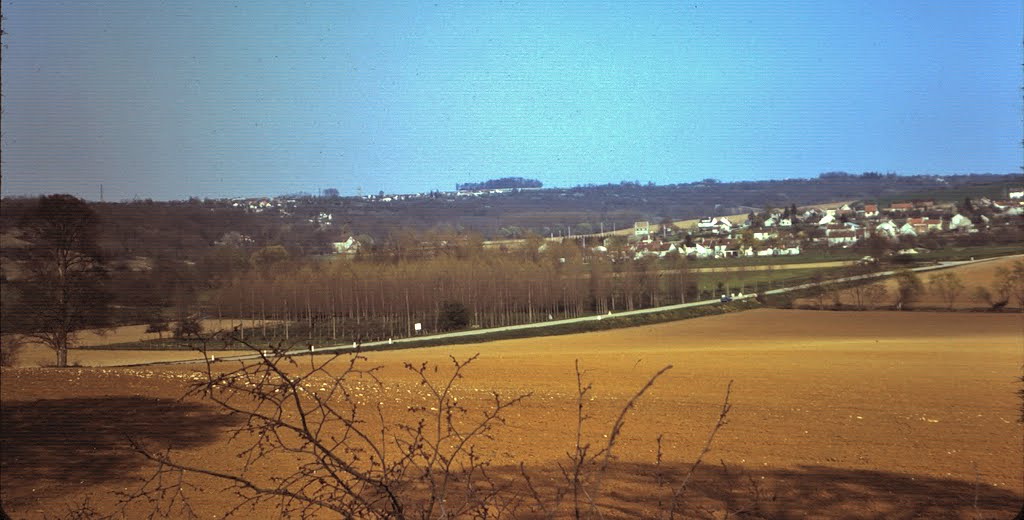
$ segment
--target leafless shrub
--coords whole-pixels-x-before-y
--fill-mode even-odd
[[[563,483],[540,489],[521,462],[516,483],[489,474],[491,462],[479,445],[504,423],[507,411],[531,394],[507,398],[493,392],[482,412],[474,405],[473,415],[459,399],[458,385],[475,356],[462,361],[452,357],[450,366],[405,364],[421,394],[404,408],[405,416],[397,420],[380,397],[386,388],[378,367],[367,366],[367,359],[358,353],[321,358],[311,356],[291,357],[281,348],[259,352],[258,361],[223,371],[209,361],[200,380],[187,395],[211,401],[244,421],[231,432],[231,443],[240,442],[238,468],[213,468],[187,463],[170,450],[133,441],[133,448],[157,466],[135,491],[123,495],[121,514],[128,514],[136,506],[147,510],[150,518],[197,517],[189,498],[199,489],[191,477],[211,478],[225,483],[236,500],[228,515],[270,506],[284,516],[315,519],[330,511],[347,518],[502,518],[524,512],[551,517],[567,513],[576,518],[604,517],[600,498],[604,481],[616,459],[615,452],[630,412],[671,365],[656,372],[620,409],[601,445],[587,443],[584,428],[590,419],[585,404],[592,389],[577,361],[576,438],[566,462],[558,465]],[[710,448],[730,409],[731,381],[719,417],[694,463],[677,483],[666,473],[656,473],[657,484],[666,488],[666,518],[679,516],[689,482]],[[659,436],[658,465],[663,457]]]
[[[62,515],[56,518],[63,520],[90,520],[103,517],[99,511],[93,506],[89,497],[86,497],[79,502],[66,504],[65,509]],[[0,512],[0,518],[7,520],[9,517]],[[44,518],[50,519],[49,515],[44,514]]]
[[[951,272],[946,272],[933,275],[930,277],[928,282],[929,290],[941,298],[946,305],[948,310],[952,310],[956,300],[964,290],[964,286],[959,276]]]
[[[687,491],[689,482],[697,468],[702,464],[703,459],[711,449],[714,439],[718,432],[727,423],[727,417],[732,405],[729,400],[731,395],[731,390],[733,381],[730,381],[726,389],[725,395],[718,419],[711,430],[701,451],[696,459],[675,489],[672,495],[670,505],[668,512],[668,518],[675,518],[683,501],[685,492]]]
[[[504,423],[503,413],[530,394],[505,399],[496,393],[481,417],[470,418],[454,392],[472,358],[462,361],[452,358],[451,375],[437,376],[439,367],[405,365],[418,379],[419,387],[425,391],[426,403],[406,408],[412,420],[393,422],[386,418],[382,400],[365,398],[385,388],[378,375],[379,367],[367,367],[364,356],[308,358],[309,366],[301,369],[298,361],[279,350],[234,370],[220,372],[208,361],[203,379],[188,394],[213,401],[223,409],[244,418],[244,424],[232,432],[231,438],[245,443],[240,455],[245,464],[237,471],[201,467],[180,462],[172,453],[131,441],[135,450],[157,464],[157,470],[135,492],[125,496],[124,505],[148,501],[152,518],[171,516],[195,517],[188,500],[190,489],[185,474],[194,473],[226,482],[239,500],[229,514],[271,503],[283,516],[316,517],[327,510],[353,518],[448,518],[485,511],[492,513],[511,507],[496,498],[500,489],[485,473],[490,461],[475,449],[478,441],[489,437],[494,428]],[[281,453],[295,465],[267,478],[258,477],[258,471]],[[331,368],[341,362],[340,372]]]

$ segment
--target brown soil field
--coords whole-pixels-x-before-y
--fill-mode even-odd
[[[389,420],[402,420],[409,406],[424,404],[422,390],[403,362],[439,364],[442,377],[450,355],[462,360],[479,353],[455,388],[460,404],[472,411],[482,407],[492,390],[508,397],[532,391],[531,396],[505,413],[507,423],[480,445],[494,479],[516,480],[521,462],[540,488],[558,485],[575,436],[576,359],[594,386],[585,404],[584,442],[602,446],[620,409],[658,369],[674,365],[631,410],[614,451],[616,456],[596,502],[606,518],[658,517],[671,487],[664,480],[678,482],[697,456],[717,418],[727,384],[733,380],[731,412],[703,466],[694,475],[686,499],[716,519],[743,509],[754,518],[1011,518],[1024,502],[1024,449],[1018,391],[1024,356],[1024,319],[1020,314],[852,312],[828,312],[765,309],[649,326],[583,334],[366,354],[368,365],[381,365],[386,387],[377,395]],[[152,474],[153,466],[127,448],[121,432],[155,445],[173,445],[184,462],[236,469],[241,444],[227,441],[226,428],[239,423],[194,399],[178,400],[196,367],[175,366],[155,368],[7,369],[3,370],[0,486],[4,507],[15,518],[55,517],[87,498],[94,509],[109,512],[116,502],[113,492],[134,490],[138,477]],[[203,487],[192,503],[201,517],[220,515],[233,503],[224,485],[199,480]],[[280,512],[269,506],[245,517],[276,518]],[[344,357],[330,364],[338,372],[344,366]],[[664,457],[657,461],[659,434]]]
[[[985,287],[991,289],[997,268],[1010,268],[1013,263],[1024,260],[1024,255],[1016,255],[955,267],[932,272],[920,273],[919,277],[926,291],[912,306],[927,308],[946,308],[948,303],[930,289],[928,282],[932,276],[943,273],[954,273],[959,277],[964,286],[964,290],[954,301],[953,309],[977,309],[988,308],[987,304],[973,300],[970,294],[978,287]],[[894,305],[897,286],[895,279],[890,278],[883,282],[887,291],[886,299],[875,306]],[[845,305],[855,305],[855,299],[848,293],[844,293],[841,298],[841,302]],[[808,299],[801,299],[795,302],[799,305],[812,306],[816,304]],[[1017,302],[1011,301],[1007,310],[1014,308]]]

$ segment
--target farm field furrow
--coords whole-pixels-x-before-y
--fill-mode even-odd
[[[558,482],[557,465],[573,447],[577,360],[594,387],[587,404],[584,440],[600,446],[623,404],[662,366],[673,365],[630,413],[615,452],[617,459],[599,503],[609,518],[656,516],[662,491],[650,477],[659,468],[678,477],[694,459],[716,420],[727,383],[732,380],[732,411],[694,483],[694,499],[715,510],[726,507],[720,491],[725,480],[744,474],[728,488],[736,500],[750,499],[750,477],[768,497],[760,507],[780,518],[975,518],[1012,517],[1024,499],[1024,456],[1018,392],[1024,349],[1024,315],[1015,313],[829,312],[766,309],[628,329],[445,347],[368,353],[368,365],[380,365],[387,388],[378,395],[388,417],[400,420],[408,406],[421,404],[415,378],[402,363],[450,365],[449,355],[462,360],[479,353],[457,385],[459,402],[471,410],[484,404],[492,390],[508,396],[529,392],[533,395],[508,411],[506,424],[481,448],[492,460],[494,474],[513,478],[520,462],[543,482]],[[162,412],[197,418],[196,435],[127,423],[156,439],[175,443],[187,459],[227,467],[237,462],[215,413],[166,410],[168,400],[180,394],[196,366],[143,369],[4,370],[3,495],[5,507],[19,517],[38,517],[88,495],[96,507],[111,506],[108,491],[122,488],[147,468],[105,429],[88,428],[107,404],[155,423]],[[36,408],[58,410],[77,399],[95,407],[59,419],[63,433],[56,436],[26,422]],[[204,513],[227,509],[225,498],[205,495],[196,503]],[[72,457],[38,456],[59,448],[67,441]],[[103,464],[124,464],[117,471],[85,470]],[[662,464],[655,466],[659,434],[664,452]],[[75,485],[56,477],[73,473]],[[36,440],[18,434],[25,431],[37,434]],[[340,372],[343,358],[331,364]]]

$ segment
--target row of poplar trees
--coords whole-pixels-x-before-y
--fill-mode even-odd
[[[404,337],[470,327],[496,327],[681,303],[695,297],[697,283],[684,258],[678,255],[637,260],[592,254],[575,243],[546,243],[536,252],[533,243],[518,251],[487,250],[482,247],[435,249],[415,255],[367,255],[354,259],[309,259],[261,266],[233,278],[218,289],[211,303],[219,316],[248,321],[249,335],[260,339],[366,341]]]

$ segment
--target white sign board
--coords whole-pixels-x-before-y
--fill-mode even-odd
[[[414,324],[414,330],[418,332],[422,330],[422,324],[418,322]]]

